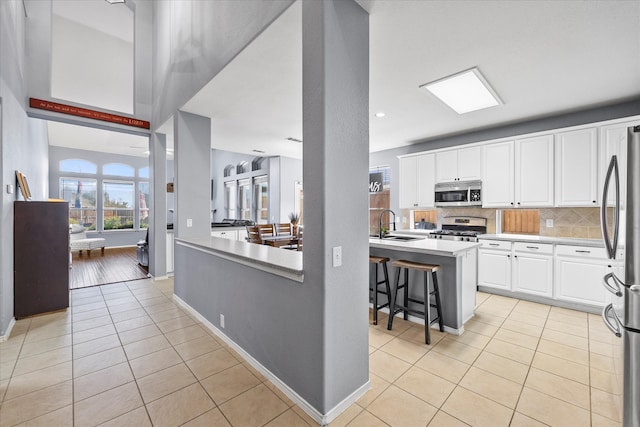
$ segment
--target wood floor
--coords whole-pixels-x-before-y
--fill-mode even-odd
[[[81,257],[77,252],[72,253],[72,266],[69,279],[70,289],[74,289],[105,284],[142,279],[147,277],[147,270],[138,264],[136,256],[136,247],[130,248],[106,248],[103,256],[99,250],[92,251],[91,256],[88,256],[84,250]]]

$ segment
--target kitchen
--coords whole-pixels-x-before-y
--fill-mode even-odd
[[[335,391],[333,388],[340,378],[335,377],[349,377],[355,371],[367,371],[366,367],[362,368],[359,363],[348,364],[346,369],[339,358],[347,359],[352,357],[351,351],[352,347],[349,341],[358,341],[358,345],[361,345],[359,332],[366,335],[366,329],[359,326],[355,327],[356,330],[351,337],[342,331],[346,330],[351,334],[351,311],[356,310],[360,312],[352,319],[359,318],[363,302],[366,297],[366,291],[364,288],[352,293],[347,286],[355,282],[351,279],[354,277],[361,278],[367,277],[366,262],[359,252],[365,252],[364,247],[358,247],[359,251],[357,253],[349,248],[339,237],[346,236],[346,240],[357,240],[366,238],[366,227],[360,225],[351,214],[354,212],[350,210],[341,210],[338,202],[328,206],[317,201],[320,197],[315,198],[309,198],[308,206],[321,207],[315,217],[312,209],[309,223],[324,224],[325,219],[318,216],[322,215],[326,215],[326,221],[332,227],[327,233],[330,238],[325,240],[325,230],[323,229],[313,236],[317,245],[322,242],[324,252],[316,251],[306,252],[315,256],[312,258],[308,258],[304,268],[305,279],[317,273],[318,270],[331,265],[331,251],[332,247],[344,245],[344,249],[349,249],[344,251],[344,264],[351,269],[355,264],[355,267],[346,274],[343,269],[337,268],[331,269],[327,267],[326,274],[326,281],[324,275],[320,286],[317,280],[305,283],[306,286],[300,286],[300,273],[303,271],[301,263],[290,263],[282,261],[278,266],[277,271],[272,271],[268,272],[271,276],[278,277],[282,277],[286,276],[286,280],[280,281],[273,279],[266,279],[261,273],[243,267],[240,263],[234,262],[221,258],[215,262],[216,273],[214,278],[210,271],[206,271],[201,267],[208,265],[210,260],[206,254],[194,249],[194,257],[191,261],[182,247],[177,254],[177,265],[181,265],[182,269],[177,273],[185,273],[184,279],[179,279],[180,280],[194,279],[192,283],[207,283],[214,279],[222,283],[226,295],[232,295],[241,294],[242,298],[232,301],[232,304],[224,304],[214,307],[212,303],[210,307],[196,307],[204,313],[208,310],[212,311],[206,315],[211,319],[213,319],[217,322],[221,313],[225,315],[226,323],[223,320],[221,328],[226,328],[227,334],[233,334],[237,324],[240,323],[250,324],[253,329],[234,336],[239,344],[249,349],[255,350],[256,357],[262,362],[267,363],[274,361],[281,361],[283,365],[275,365],[274,372],[283,381],[284,385],[291,384],[296,385],[296,391],[299,391],[302,396],[311,402],[310,412],[318,411],[320,415],[326,414],[327,410],[332,410],[336,393],[330,393]],[[460,121],[456,119],[459,116],[454,116],[453,125],[450,121],[448,127],[443,125],[446,121],[446,116],[451,113],[442,106],[435,103],[438,107],[436,108],[430,105],[427,112],[409,105],[408,108],[414,111],[414,119],[416,114],[423,116],[417,118],[416,122],[426,122],[424,116],[429,117],[429,121],[433,125],[435,129],[434,133],[430,135],[422,134],[411,129],[403,123],[398,123],[393,117],[397,118],[402,114],[393,114],[388,109],[386,121],[388,127],[398,130],[403,134],[395,138],[390,138],[387,133],[386,137],[389,141],[405,141],[406,146],[396,149],[379,145],[385,138],[373,135],[380,135],[372,129],[380,130],[380,128],[385,126],[382,121],[376,121],[379,117],[374,118],[373,114],[370,114],[372,123],[371,124],[372,133],[371,147],[374,152],[367,163],[372,166],[383,165],[391,165],[391,185],[395,187],[399,185],[400,180],[399,176],[400,172],[398,156],[400,156],[461,145],[477,143],[483,141],[492,141],[501,138],[508,138],[520,135],[526,135],[537,132],[543,132],[563,128],[567,126],[574,126],[600,122],[612,119],[636,117],[638,115],[637,106],[631,101],[621,94],[622,91],[615,88],[616,83],[623,82],[619,84],[626,90],[630,85],[629,80],[624,81],[624,69],[618,79],[613,79],[609,78],[606,80],[616,80],[609,85],[604,85],[601,80],[600,83],[594,83],[593,93],[601,87],[607,86],[605,92],[609,93],[610,97],[608,101],[616,105],[603,106],[595,100],[582,97],[587,95],[588,90],[577,91],[575,98],[567,96],[566,94],[559,94],[558,98],[570,99],[573,103],[565,102],[555,106],[556,110],[547,113],[546,120],[541,119],[538,121],[540,114],[530,111],[520,112],[523,114],[519,118],[513,116],[509,117],[500,113],[506,110],[506,106],[516,104],[518,98],[515,93],[510,93],[508,97],[509,101],[503,106],[493,110],[497,116],[497,120],[492,122],[491,117],[491,109],[486,110],[466,116],[469,120],[468,127],[463,126]],[[506,50],[510,52],[507,63],[498,64],[496,68],[502,68],[516,74],[518,70],[514,70],[520,61],[513,59],[519,56],[520,49],[504,49],[504,43],[508,39],[514,38],[519,33],[520,27],[525,24],[522,22],[530,20],[536,23],[535,28],[532,28],[532,33],[536,34],[536,38],[542,38],[540,45],[546,47],[540,50],[541,55],[536,57],[536,51],[531,52],[531,61],[537,66],[531,66],[531,64],[521,64],[525,69],[529,66],[529,73],[523,74],[521,78],[526,84],[521,82],[520,87],[529,86],[529,91],[535,94],[544,92],[545,95],[542,103],[549,104],[551,95],[558,89],[557,85],[550,89],[548,88],[542,89],[534,85],[535,80],[532,75],[545,74],[540,72],[541,68],[537,62],[545,56],[549,56],[549,52],[548,47],[555,44],[559,37],[553,32],[545,14],[540,13],[536,15],[536,11],[532,4],[525,4],[526,10],[522,13],[516,14],[516,16],[526,17],[526,19],[515,20],[513,16],[501,18],[502,14],[498,8],[491,11],[484,11],[472,4],[466,4],[470,8],[466,12],[459,10],[455,11],[447,9],[451,7],[446,4],[438,4],[443,8],[442,13],[417,13],[411,14],[421,21],[416,23],[416,27],[421,28],[437,28],[439,20],[449,12],[457,12],[450,15],[456,17],[456,25],[452,27],[451,24],[445,26],[445,28],[440,28],[440,37],[428,36],[416,37],[415,44],[432,46],[439,43],[424,43],[423,40],[443,40],[442,31],[450,31],[450,29],[459,25],[461,30],[467,27],[472,28],[479,17],[489,18],[490,17],[496,17],[505,21],[494,22],[494,27],[466,37],[461,37],[464,41],[461,46],[455,46],[455,39],[450,41],[454,44],[445,48],[445,52],[440,52],[437,56],[443,58],[442,62],[440,61],[431,61],[428,67],[422,67],[425,69],[432,69],[437,76],[430,76],[434,78],[438,76],[447,75],[452,72],[482,63],[482,55],[476,55],[475,49],[469,46],[469,41],[473,39],[477,39],[479,44],[484,44],[488,46],[496,46],[498,50]],[[328,160],[321,158],[328,163],[335,161],[333,173],[338,173],[334,170],[338,168],[342,174],[351,167],[357,168],[358,176],[367,174],[361,173],[364,168],[361,163],[364,163],[364,156],[357,157],[346,162],[340,158],[333,151],[334,157]],[[391,191],[391,203],[389,207],[399,214],[400,220],[399,226],[406,229],[410,219],[410,210],[406,211],[402,211],[399,202],[399,191]],[[481,307],[494,301],[499,301],[494,306],[499,306],[507,303],[501,298],[486,297],[487,293],[481,293],[477,302],[481,306],[476,311],[475,316],[486,320],[486,310]],[[375,349],[371,364],[372,369],[379,373],[376,366],[385,351],[380,351],[380,335],[374,333],[369,336],[369,342]],[[376,28],[376,25],[385,26],[384,13],[380,12],[381,8],[385,7],[383,2],[379,2],[377,10],[375,2],[370,2],[373,6],[371,9],[371,20],[372,30]],[[374,62],[375,56],[372,53],[372,60],[376,66],[372,68],[372,82],[377,78],[375,73],[385,68],[384,62],[388,62],[387,67],[391,67],[407,71],[409,67],[398,66],[398,62],[391,59],[395,56],[391,55],[386,56],[387,60],[383,61],[382,68],[380,68],[380,62]],[[373,45],[382,45],[387,46],[392,53],[399,51],[397,43],[390,42],[391,38],[377,38],[374,33],[371,41]],[[448,71],[441,69],[444,65],[444,58],[455,58],[458,51],[463,52],[468,58],[464,63],[464,67],[460,67],[462,62],[445,67]],[[614,51],[610,46],[615,46],[619,39],[612,42],[603,43],[605,46],[601,49],[592,49],[591,39],[587,39],[589,43],[585,42],[589,47],[589,51],[597,50],[598,54],[610,58],[604,54]],[[593,29],[591,25],[586,25],[586,22],[592,22],[588,19],[584,19],[585,25],[579,25],[582,21],[576,17],[576,22],[571,25],[572,31],[575,31],[575,25],[579,26],[583,30],[577,32],[581,34],[586,34],[587,38]],[[427,368],[436,366],[436,352],[429,351],[424,358],[424,365],[419,365]],[[382,411],[378,404],[378,411],[374,411],[374,404],[356,415],[361,417],[359,421],[363,421],[367,415],[371,416],[374,412],[379,415]],[[317,196],[324,193],[318,190],[310,180],[305,179],[306,188],[308,191],[307,195],[314,194]],[[560,14],[560,16],[565,16],[569,20],[568,16],[575,16],[572,12],[578,12],[578,16],[583,16],[579,13],[585,11],[573,10],[576,5],[571,5],[557,6],[549,5],[549,7],[568,7],[569,9],[566,14]],[[472,319],[466,324],[472,323],[474,330],[469,329],[464,334],[460,335],[461,339],[467,339],[462,337],[477,336],[469,333],[477,331],[478,324],[483,322],[475,321]],[[193,261],[198,261],[200,270],[192,272],[182,270]],[[218,123],[212,122],[215,126],[210,126],[216,130],[216,139],[226,139]],[[606,20],[605,16],[607,11],[612,9],[608,3],[607,5],[597,12],[598,18]],[[244,253],[245,258],[260,258],[260,252],[269,249],[258,247],[257,253]],[[305,137],[305,153],[315,148],[312,140]],[[496,218],[489,216],[487,223],[488,233],[492,232],[491,227],[495,227],[496,222]],[[559,67],[549,66],[546,72],[554,74],[564,74]],[[553,219],[556,221],[554,229],[561,223],[559,218],[551,218],[542,212],[540,216],[544,221],[546,227],[546,219]],[[206,176],[204,182],[206,183],[205,194],[207,202],[209,201],[209,181],[212,176]],[[241,246],[231,243],[227,243],[225,248],[218,248],[229,251],[233,245],[235,251],[242,251]],[[372,111],[378,111],[378,104],[374,105],[377,101],[375,101],[375,92],[372,92],[371,107]],[[617,15],[615,19],[611,19],[611,25],[615,25],[617,29],[620,24],[620,20],[627,22]],[[484,36],[480,37],[478,34],[496,35],[494,40],[480,40]],[[410,78],[403,76],[399,81],[405,81],[423,80],[422,75],[415,78]],[[379,377],[371,375],[373,386],[372,390],[376,391]],[[343,301],[338,297],[346,291],[349,291],[349,301]],[[439,414],[455,412],[450,406],[443,407]],[[447,334],[447,337],[437,336],[447,342],[455,339],[453,334]],[[352,185],[349,183],[342,183],[340,181],[331,183],[335,186],[329,188],[336,188],[342,185]],[[393,387],[388,387],[388,392],[385,396],[391,395],[393,397],[392,393],[396,390],[395,383]],[[310,350],[304,353],[296,353],[300,348],[308,346]],[[597,418],[599,414],[594,414],[593,419],[603,422],[608,421],[601,417]],[[420,7],[427,7],[431,2],[425,2],[421,5],[416,2],[411,2]],[[518,303],[518,306],[522,305],[527,307],[530,313],[535,310],[534,306],[530,306]],[[311,169],[313,166],[308,158],[304,163],[309,166],[305,169]],[[441,375],[445,375],[454,370],[441,369]],[[400,329],[407,326],[400,321],[395,328]],[[336,342],[334,337],[339,335],[345,342]],[[329,399],[318,398],[318,395],[331,395]],[[341,151],[344,157],[349,157],[345,154],[351,154],[351,151]],[[354,236],[352,231],[357,229],[360,237]],[[189,208],[189,204],[183,203],[180,208]],[[224,299],[223,295],[216,295],[214,299]],[[364,345],[364,353],[366,359],[367,347],[366,342]],[[331,351],[337,348],[342,351],[335,354]],[[319,384],[323,385],[318,387],[320,391],[314,388],[313,384]],[[246,85],[251,80],[246,78],[242,84]],[[531,120],[524,123],[515,123],[519,120]],[[451,208],[452,211],[462,210],[467,208]],[[351,202],[351,200],[342,200],[338,199],[338,201],[345,203]],[[636,81],[637,72],[631,80],[632,83]],[[261,286],[254,286],[250,287],[252,283],[260,283]],[[322,375],[314,376],[313,372],[321,372]],[[247,306],[257,307],[255,310],[247,309]],[[562,55],[555,56],[551,55],[552,58],[563,58]],[[402,93],[402,90],[392,90],[397,94]],[[432,55],[424,55],[426,52],[420,51],[421,55],[432,57]],[[327,176],[331,176],[331,170],[326,170]],[[366,209],[363,206],[359,213],[364,213]],[[506,33],[514,35],[512,37],[504,37]],[[493,84],[497,86],[497,83],[493,81],[493,77],[489,76]],[[502,8],[506,5],[494,5],[492,6]],[[391,33],[399,34],[403,31],[392,31]],[[514,415],[514,422],[518,417],[519,412]],[[359,346],[357,350],[360,355],[362,346]],[[257,113],[249,116],[257,117],[261,114]],[[267,328],[270,327],[266,334],[262,328]],[[405,50],[415,52],[415,49],[409,48]],[[492,126],[492,130],[488,131],[486,126]],[[421,93],[422,101],[425,101],[425,96]],[[486,189],[487,184],[483,182],[483,189]],[[574,79],[577,73],[570,73]],[[198,294],[191,296],[198,300]],[[464,24],[463,18],[467,20],[468,25]],[[475,384],[482,383],[482,381],[473,381]],[[356,405],[353,405],[352,410],[358,409]],[[496,208],[488,208],[495,213]],[[208,216],[208,208],[203,210]],[[237,282],[241,282],[235,287],[232,285]],[[358,198],[355,203],[359,203],[362,201]],[[448,113],[439,112],[439,108]],[[406,222],[402,221],[402,217],[406,217]],[[604,417],[611,421],[613,417]],[[402,102],[406,102],[401,97],[398,97]],[[561,5],[567,2],[556,2]],[[585,313],[585,318],[592,319],[592,317],[588,317]],[[498,91],[504,96],[502,89]],[[335,149],[335,145],[331,145],[331,149]],[[436,50],[443,47],[435,46]],[[337,193],[336,197],[340,197],[340,192]],[[258,344],[256,349],[251,346]],[[471,385],[464,383],[465,386],[471,387]],[[494,70],[490,75],[496,75]],[[401,28],[403,23],[398,21]],[[416,84],[424,83],[427,79]],[[430,25],[426,25],[427,18]],[[182,151],[182,155],[189,154]],[[342,343],[346,347],[339,347]],[[521,43],[520,46],[525,46],[525,43]],[[311,151],[316,154],[320,154],[316,151]],[[607,73],[601,71],[599,72],[607,75]],[[567,79],[564,84],[568,86]],[[294,133],[293,137],[300,135]],[[233,142],[233,137],[228,139]],[[254,146],[257,150],[261,147]],[[313,161],[322,157],[318,156]],[[206,220],[207,230],[209,225]],[[285,253],[281,250],[278,254]],[[190,278],[188,274],[194,274]],[[340,390],[341,394],[346,390]],[[595,403],[593,407],[599,407]],[[554,15],[552,11],[549,16]],[[481,174],[482,179],[486,177]],[[439,222],[437,217],[435,223]],[[197,220],[194,224],[198,226]],[[255,141],[249,138],[246,140]],[[494,228],[493,232],[498,233]],[[275,294],[277,301],[274,301]],[[495,31],[497,27],[500,31]],[[587,68],[585,64],[582,68]],[[414,86],[412,90],[417,90]],[[519,95],[525,96],[521,92]],[[345,147],[345,149],[350,149],[350,147]],[[346,174],[342,178],[347,178]],[[487,200],[484,196],[482,200]],[[360,363],[364,360],[360,358]],[[524,421],[521,417],[519,421]],[[470,420],[468,423],[474,424]],[[398,5],[399,8],[405,7]],[[385,22],[388,26],[389,21]],[[340,324],[341,319],[344,323]],[[575,43],[579,46],[581,43]],[[196,54],[195,57],[201,57]],[[473,62],[468,65],[467,62]],[[361,280],[356,283],[362,283]],[[390,368],[388,372],[393,371]],[[503,89],[508,92],[507,88]],[[560,75],[556,78],[560,79]],[[264,127],[260,130],[264,131]],[[249,151],[253,148],[249,147]],[[356,262],[352,261],[356,258]],[[523,325],[520,329],[524,329]],[[263,344],[262,348],[259,344]],[[369,351],[373,350],[369,347]],[[328,384],[325,388],[324,384]],[[596,420],[592,423],[596,424]],[[204,154],[206,157],[206,150]],[[488,322],[487,325],[491,326]]]

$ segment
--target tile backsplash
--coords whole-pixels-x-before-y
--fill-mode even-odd
[[[602,238],[599,218],[600,212],[599,208],[591,207],[585,207],[583,208],[549,208],[539,209],[539,223],[540,221],[539,234],[542,236],[598,239]],[[487,219],[487,234],[493,234],[501,233],[502,230],[496,230],[496,209],[488,209],[468,207],[463,208],[441,208],[435,209],[439,223],[444,216],[469,216],[482,217]],[[410,210],[403,210],[401,216],[410,216]],[[553,220],[553,227],[547,227],[547,220]],[[405,228],[409,228],[408,224]]]

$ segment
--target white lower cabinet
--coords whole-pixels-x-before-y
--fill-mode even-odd
[[[527,294],[541,297],[553,304],[552,300],[562,301],[568,303],[582,305],[587,309],[604,306],[611,302],[610,294],[602,284],[602,277],[611,271],[611,263],[607,258],[604,248],[555,244],[481,239],[478,254],[478,285],[484,288],[512,292],[514,297],[523,296]]]
[[[511,242],[486,240],[480,240],[482,245],[478,252],[479,256],[478,267],[478,280],[479,286],[511,291]]]
[[[225,231],[212,231],[211,234],[212,237],[219,237],[228,239],[232,240],[236,240],[238,239],[238,235],[236,230],[227,230]]]
[[[558,245],[556,251],[555,288],[555,298],[561,300],[603,307],[610,302],[610,294],[602,284],[602,277],[612,270],[602,248],[594,248]]]
[[[547,297],[552,297],[553,293],[553,244],[535,244],[516,242],[514,244],[513,265],[513,291],[537,295]]]

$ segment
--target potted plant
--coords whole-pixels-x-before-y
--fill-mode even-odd
[[[292,224],[292,234],[295,235],[296,235],[297,231],[297,225],[299,221],[299,214],[294,212],[291,212],[288,216],[289,219],[291,224]]]

